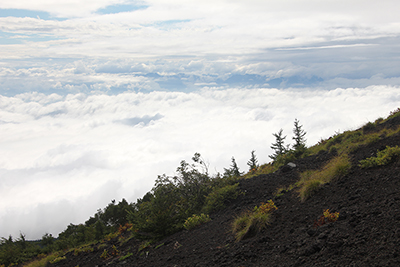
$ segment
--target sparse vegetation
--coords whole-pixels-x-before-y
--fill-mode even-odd
[[[103,259],[105,259],[109,257],[109,255],[107,249],[104,249],[104,250],[100,257]]]
[[[139,252],[145,249],[150,247],[151,245],[151,241],[145,241],[141,243],[139,247],[138,252]]]
[[[123,261],[128,258],[134,255],[132,254],[134,253],[130,252],[125,255],[119,258],[119,261]]]
[[[248,179],[259,175],[272,173],[279,169],[279,166],[275,164],[269,163],[259,166],[258,169],[254,172],[249,172],[243,175],[242,178],[244,179]]]
[[[66,256],[60,256],[62,257],[58,257],[51,261],[49,262],[53,264],[61,261],[66,259]]]
[[[276,192],[274,194],[275,197],[279,197],[292,190],[296,187],[296,184],[292,184],[287,187],[282,187],[278,188]]]
[[[211,221],[210,216],[203,213],[199,215],[194,215],[186,219],[185,224],[184,222],[184,227],[186,230],[190,230],[201,224]]]
[[[360,146],[371,144],[376,142],[385,137],[391,136],[400,132],[400,127],[397,126],[380,128],[380,130],[377,129],[377,126],[390,120],[400,116],[400,107],[394,111],[390,112],[390,115],[385,119],[381,118],[377,119],[374,123],[370,122],[364,125],[361,129],[352,131],[346,131],[343,133],[335,133],[335,135],[331,137],[326,140],[321,140],[319,143],[308,149],[309,154],[312,155],[317,154],[321,151],[327,151],[339,154],[350,153],[356,151]]]
[[[327,163],[321,170],[307,171],[301,173],[301,178],[298,184],[299,188],[300,197],[302,201],[304,201],[313,195],[317,191],[319,190],[320,186],[331,181],[336,178],[342,177],[347,173],[351,166],[351,164],[347,155],[348,154],[344,154],[334,158]]]

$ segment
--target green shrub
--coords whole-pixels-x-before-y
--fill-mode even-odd
[[[207,196],[205,200],[205,203],[202,209],[203,213],[209,213],[215,210],[216,210],[220,209],[224,207],[224,203],[226,200],[230,200],[235,199],[237,198],[239,194],[239,190],[238,189],[239,183],[238,183],[231,185],[227,185],[223,187],[217,188],[219,187],[213,188],[213,189]]]
[[[297,152],[293,150],[289,150],[285,152],[285,153],[278,156],[276,158],[274,162],[274,166],[275,165],[278,167],[282,166],[288,163],[297,159],[298,158],[296,155]],[[304,150],[303,149],[300,155],[304,154],[306,151],[305,147]]]
[[[206,215],[202,213],[203,214],[197,215],[193,215],[186,220],[184,224],[184,228],[188,230],[192,229],[197,226],[204,223],[211,221],[211,220],[209,217],[209,215]]]
[[[277,209],[277,208],[272,200],[269,200],[268,203],[262,203],[258,208],[256,205],[252,211],[246,211],[239,216],[235,218],[234,222],[232,224],[232,231],[235,235],[237,241],[239,241],[246,237],[250,236],[257,233],[267,226],[270,221],[270,214]]]
[[[376,128],[376,124],[371,122],[369,122],[363,126],[362,129],[362,130],[364,134],[373,130]]]
[[[338,134],[331,138],[327,141],[327,145],[326,146],[328,150],[331,146],[338,144],[340,144],[342,142],[344,134]]]
[[[372,157],[362,160],[360,160],[359,165],[362,168],[369,168],[373,167],[386,165],[388,164],[400,156],[400,149],[398,146],[392,147],[387,146],[384,150],[380,151],[377,152],[377,156],[376,157]]]
[[[388,118],[386,119],[390,119],[395,117],[400,116],[400,108],[398,108],[395,110],[390,112],[390,114]]]

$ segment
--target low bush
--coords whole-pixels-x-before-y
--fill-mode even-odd
[[[184,223],[184,228],[188,230],[192,229],[197,226],[204,223],[211,221],[211,220],[209,216],[210,215],[206,215],[202,213],[203,214],[198,215],[194,215],[188,218],[187,219]]]
[[[232,231],[235,235],[237,242],[247,237],[257,233],[267,226],[270,220],[270,214],[277,209],[277,208],[272,200],[270,200],[266,203],[262,203],[258,208],[256,205],[252,211],[246,211],[240,216],[236,217],[232,225]]]
[[[374,130],[376,128],[376,124],[371,122],[369,122],[363,126],[362,129],[362,130],[364,134]]]
[[[215,187],[207,196],[205,200],[205,203],[202,209],[203,213],[209,213],[215,210],[216,210],[220,209],[224,207],[224,202],[228,200],[236,199],[237,198],[239,194],[239,190],[238,189],[239,183],[238,183],[231,185],[227,185],[223,187]]]
[[[387,146],[384,150],[378,151],[376,157],[372,157],[362,160],[360,160],[359,165],[362,168],[368,168],[386,165],[390,163],[396,159],[400,156],[400,149],[398,146],[392,147]]]

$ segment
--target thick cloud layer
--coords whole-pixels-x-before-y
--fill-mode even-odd
[[[400,106],[399,87],[373,86],[365,88],[354,88],[319,91],[311,90],[243,89],[205,90],[195,93],[172,92],[122,93],[117,95],[75,94],[66,95],[31,93],[22,94],[11,97],[0,96],[0,143],[1,148],[0,167],[0,236],[18,236],[20,231],[26,234],[28,239],[40,238],[47,231],[55,236],[70,223],[82,223],[100,208],[104,208],[112,199],[134,201],[151,189],[157,176],[161,174],[173,175],[182,158],[189,161],[192,155],[198,151],[210,164],[210,170],[223,172],[223,168],[229,166],[231,157],[235,157],[241,169],[246,170],[251,151],[255,150],[260,163],[269,162],[270,146],[274,140],[272,134],[282,129],[291,141],[294,118],[299,119],[307,133],[308,144],[311,145],[337,132],[356,128],[371,120],[387,116],[389,112]]]

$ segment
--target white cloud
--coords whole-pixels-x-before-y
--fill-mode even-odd
[[[290,141],[294,118],[299,119],[308,133],[307,137],[309,146],[339,131],[353,129],[379,117],[383,117],[399,106],[398,87],[372,86],[365,88],[338,89],[329,91],[301,90],[252,89],[205,90],[195,93],[164,92],[138,93],[124,93],[112,96],[102,95],[71,94],[66,96],[32,93],[0,98],[1,109],[0,138],[1,151],[0,172],[2,179],[0,186],[0,222],[1,236],[18,236],[20,231],[27,234],[27,239],[40,238],[46,231],[56,235],[70,223],[83,222],[113,199],[125,198],[129,201],[134,201],[150,190],[158,174],[173,175],[181,159],[189,160],[195,152],[200,152],[210,163],[211,170],[221,171],[230,164],[231,156],[235,157],[241,169],[246,170],[250,151],[254,149],[261,163],[269,162],[270,144],[274,141],[272,134],[282,128]],[[27,224],[28,218],[40,218],[40,223]],[[61,217],[60,210],[65,211]]]
[[[399,76],[396,52],[399,48],[399,25],[395,11],[399,4],[395,1],[336,1],[290,0],[274,2],[268,1],[215,1],[211,2],[177,1],[154,1],[128,2],[103,0],[81,3],[78,8],[72,0],[50,3],[45,1],[4,3],[2,8],[25,8],[59,14],[60,10],[65,11],[66,20],[47,20],[35,18],[7,17],[0,18],[0,29],[8,42],[0,45],[0,86],[3,94],[11,95],[31,91],[66,93],[88,92],[95,91],[117,93],[124,91],[151,90],[174,90],[189,91],[208,86],[223,88],[240,86],[258,88],[268,86],[273,88],[308,87],[333,89],[340,86],[364,87],[379,84],[397,85]],[[147,7],[132,11],[104,15],[95,13],[98,8],[120,4],[130,4]],[[257,77],[244,76],[225,82],[234,75],[261,75]]]

